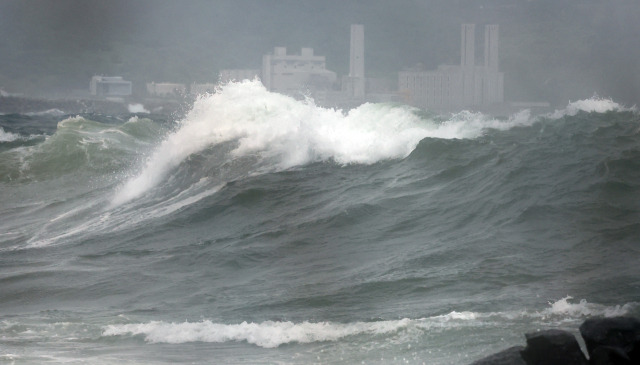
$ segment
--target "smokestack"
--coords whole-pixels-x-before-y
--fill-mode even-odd
[[[495,24],[490,25],[485,25],[485,49],[484,53],[485,59],[485,67],[493,71],[498,71],[499,61],[499,57],[498,53],[499,47],[498,39],[499,35],[499,26]]]
[[[475,65],[475,24],[462,24],[461,41],[461,68],[473,68]]]
[[[349,75],[350,79],[353,84],[353,97],[364,97],[365,91],[364,45],[364,27],[360,24],[352,24],[351,27],[350,52],[350,68]]]

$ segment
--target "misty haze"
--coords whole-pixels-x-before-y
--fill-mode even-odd
[[[0,8],[0,364],[477,364],[634,364],[640,361],[640,149],[640,2],[633,0],[189,0],[2,0]]]

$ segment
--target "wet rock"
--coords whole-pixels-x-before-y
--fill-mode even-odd
[[[571,334],[565,331],[552,329],[548,330],[526,334],[527,347],[522,352],[522,357],[528,365],[586,365],[588,361],[582,352],[576,338]]]
[[[527,365],[521,356],[521,351],[525,348],[522,346],[514,346],[490,356],[477,361],[470,365]]]
[[[590,355],[589,364],[596,365],[629,365],[636,364],[631,361],[626,353],[621,349],[616,347],[602,346],[597,346]]]
[[[580,327],[580,332],[585,342],[590,358],[590,364],[609,364],[613,365],[622,364],[640,364],[640,320],[628,317],[616,317],[612,318],[592,318],[585,321]]]

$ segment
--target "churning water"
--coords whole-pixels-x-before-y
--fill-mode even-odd
[[[186,116],[177,121],[153,114],[118,116],[88,115],[66,116],[58,110],[34,115],[0,115],[0,362],[20,364],[63,363],[83,364],[244,363],[373,363],[464,364],[512,345],[524,343],[523,333],[548,328],[575,329],[587,316],[640,315],[640,114],[606,99],[584,99],[548,115],[532,115],[526,110],[502,120],[478,113],[465,112],[446,116],[428,115],[403,105],[366,104],[345,113],[268,92],[257,81],[224,84],[216,93],[200,97]]]

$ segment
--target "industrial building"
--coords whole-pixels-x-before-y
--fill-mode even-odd
[[[336,81],[336,73],[326,69],[325,56],[320,56],[314,55],[312,48],[302,48],[300,54],[287,54],[286,47],[275,47],[273,53],[264,55],[262,66],[262,82],[268,90],[285,94],[294,95],[300,95],[301,92],[313,92],[333,89]]]
[[[93,76],[90,82],[90,91],[91,95],[109,97],[117,97],[130,96],[132,93],[132,82],[124,80],[119,76],[113,76],[109,77],[105,76]]]
[[[484,66],[477,66],[475,60],[475,24],[463,24],[461,34],[461,60],[460,65],[442,65],[436,70],[426,71],[419,68],[409,69],[399,72],[398,90],[408,104],[425,109],[438,110],[451,110],[464,107],[486,107],[504,102],[504,74],[499,71],[498,35],[499,31],[498,25],[486,25],[485,32]]]

